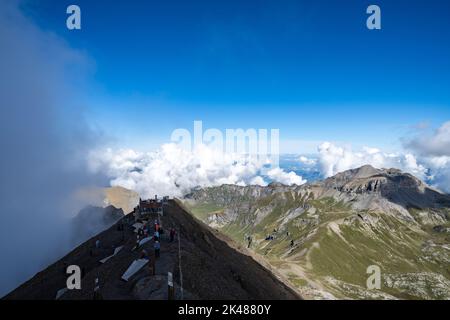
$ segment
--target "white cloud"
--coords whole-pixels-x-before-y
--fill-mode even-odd
[[[264,180],[261,176],[257,176],[255,177],[250,181],[250,185],[255,185],[266,186],[267,184],[266,180],[265,182]]]
[[[450,192],[450,121],[446,121],[440,127],[430,134],[424,134],[422,129],[420,127],[416,136],[405,141],[404,146],[412,152],[418,155],[418,161],[428,168],[428,179],[432,185],[446,192]]]
[[[313,166],[317,164],[317,159],[311,158],[309,158],[305,156],[300,156],[299,159],[300,162],[305,165],[309,166]]]
[[[128,149],[116,151],[110,149],[92,152],[90,156],[91,171],[104,173],[111,178],[111,185],[124,187],[135,190],[145,197],[151,197],[156,194],[161,195],[181,196],[192,188],[198,186],[202,187],[229,184],[246,185],[250,184],[267,185],[267,181],[259,174],[264,164],[245,157],[232,154],[226,154],[202,144],[197,146],[194,151],[187,151],[176,144],[172,143],[162,145],[160,149],[155,152],[143,153]],[[306,182],[293,172],[286,173],[282,169],[276,168],[268,172],[267,177],[271,180],[287,184],[301,184]]]
[[[302,177],[297,175],[296,173],[292,171],[288,173],[286,172],[282,169],[278,167],[271,169],[268,173],[268,177],[274,181],[276,181],[286,185],[301,185],[305,183],[307,182]]]
[[[323,175],[327,177],[334,175],[339,172],[369,164],[377,168],[397,168],[415,175],[419,178],[424,179],[427,171],[426,167],[418,163],[416,157],[412,154],[393,154],[385,153],[376,148],[364,147],[359,151],[354,151],[350,148],[337,146],[329,142],[324,142],[318,147],[320,168]]]
[[[405,142],[406,147],[413,150],[418,154],[424,157],[433,157],[450,156],[450,121],[447,121],[431,134],[423,134],[423,130],[420,130],[417,136]]]
[[[84,154],[99,142],[98,137],[83,120],[85,115],[79,105],[84,105],[84,100],[79,88],[88,85],[90,60],[83,53],[68,46],[64,40],[56,35],[41,29],[21,11],[23,1],[0,1],[0,143],[2,147],[0,161],[0,213],[2,222],[0,226],[0,249],[2,256],[0,267],[0,297],[71,249],[70,234],[73,226],[70,219],[85,203],[76,194],[80,188],[98,184],[95,178],[86,173]]]

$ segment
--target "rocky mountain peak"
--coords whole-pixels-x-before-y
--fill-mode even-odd
[[[356,196],[370,194],[375,195],[406,208],[430,208],[439,207],[442,205],[448,205],[450,197],[430,187],[421,180],[410,174],[394,168],[386,169],[378,169],[368,165],[359,168],[348,170],[326,179],[322,182],[318,183],[326,192],[332,190],[338,193]]]

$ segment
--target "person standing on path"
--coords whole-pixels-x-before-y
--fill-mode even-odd
[[[159,258],[160,256],[160,243],[159,241],[155,241],[154,245],[155,253],[155,258]]]
[[[171,228],[170,231],[170,242],[173,242],[174,240],[174,238],[176,234],[176,232],[174,228]]]

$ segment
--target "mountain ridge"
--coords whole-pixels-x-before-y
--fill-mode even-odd
[[[106,230],[94,236],[74,249],[61,259],[46,268],[8,294],[2,299],[38,299],[53,300],[60,291],[59,300],[85,300],[94,298],[95,278],[99,279],[99,291],[103,299],[136,299],[140,300],[155,299],[168,299],[168,272],[172,272],[175,285],[175,299],[182,299],[181,284],[183,289],[185,299],[301,299],[297,292],[281,281],[266,268],[250,256],[239,251],[239,245],[234,245],[232,240],[208,227],[193,217],[174,199],[164,205],[164,215],[159,217],[161,225],[166,229],[166,234],[161,236],[161,255],[157,259],[153,253],[153,240],[148,241],[135,250],[136,242],[135,219],[132,213],[127,214]],[[139,271],[127,282],[120,279],[133,261],[140,258],[144,249],[151,260],[155,260],[155,274],[153,275],[147,265]],[[81,290],[64,290],[68,276],[65,272],[68,265],[78,265],[82,269]],[[180,241],[170,241],[167,232],[172,227],[176,228]],[[120,247],[120,251],[103,263],[99,261],[111,256]],[[155,215],[150,220],[151,224],[159,216]],[[181,265],[183,269],[181,278]]]

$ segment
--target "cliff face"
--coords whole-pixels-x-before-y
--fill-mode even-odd
[[[93,237],[10,293],[3,299],[55,299],[57,291],[65,287],[67,276],[64,271],[68,265],[78,265],[82,270],[82,290],[65,291],[59,299],[93,299],[95,278],[99,278],[100,292],[104,299],[167,299],[167,273],[172,271],[176,285],[176,297],[181,299],[181,286],[180,265],[182,272],[184,298],[199,299],[300,299],[298,295],[269,271],[249,256],[239,251],[230,239],[218,233],[195,219],[176,202],[172,200],[164,207],[164,215],[161,219],[162,226],[167,230],[174,226],[180,236],[180,248],[177,241],[169,242],[167,231],[161,240],[161,256],[156,260],[153,253],[153,240],[149,241],[137,250],[132,250],[136,243],[136,235],[133,228],[134,218],[129,215],[125,216],[107,230]],[[151,275],[148,265],[144,267],[128,281],[120,280],[123,274],[135,259],[139,259],[143,248],[148,252],[151,260],[155,258],[156,275]],[[117,254],[102,264],[99,261],[113,254],[114,249],[123,246]]]
[[[227,185],[196,190],[182,199],[193,215],[241,243],[263,257],[288,278],[290,283],[307,298],[450,298],[449,250],[450,244],[450,196],[435,190],[413,176],[395,169],[375,169],[369,165],[360,168],[343,172],[320,182],[290,187],[274,184],[267,187],[253,186],[240,187]],[[367,268],[371,265],[378,265],[383,273],[383,290],[370,291],[366,288]]]
[[[420,180],[410,174],[402,172],[396,169],[376,169],[370,166],[365,166],[360,168],[343,172],[325,180],[317,185],[323,188],[325,193],[334,190],[350,196],[373,194],[378,196],[403,207],[407,209],[412,208],[422,209],[431,208],[446,208],[450,207],[450,196],[442,193],[428,186]]]

